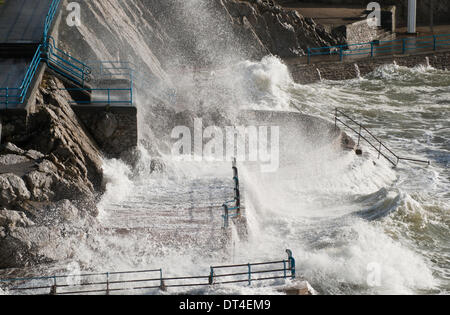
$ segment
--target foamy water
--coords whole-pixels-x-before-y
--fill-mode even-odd
[[[141,260],[155,267],[163,265],[174,274],[203,274],[209,264],[215,264],[219,260],[225,262],[248,262],[283,257],[285,248],[292,249],[297,259],[298,270],[319,292],[333,294],[362,293],[378,294],[413,293],[445,293],[449,291],[448,274],[448,225],[449,197],[448,193],[449,171],[448,105],[443,102],[450,93],[445,80],[449,80],[449,73],[426,67],[408,69],[392,65],[384,67],[361,79],[341,82],[325,81],[310,85],[297,85],[290,81],[284,65],[274,66],[280,60],[274,59],[259,64],[247,62],[242,71],[264,97],[259,96],[262,109],[267,109],[268,103],[272,109],[286,108],[286,97],[289,97],[290,110],[299,110],[331,119],[334,106],[338,106],[365,123],[400,155],[431,159],[431,167],[402,162],[396,170],[363,145],[365,156],[358,157],[352,153],[339,154],[326,147],[314,152],[298,149],[298,159],[282,166],[276,174],[262,174],[242,163],[241,175],[245,184],[246,208],[250,234],[247,241],[236,240],[233,247],[219,252],[211,247],[203,247],[201,256],[196,245],[178,252],[163,240],[156,240],[159,250],[157,255],[150,254]],[[167,205],[180,209],[195,201],[217,204],[227,196],[231,164],[183,164],[166,159],[169,166],[165,173],[151,176],[143,175],[125,177],[135,185],[131,195],[125,189],[122,201],[110,202],[107,193],[102,203],[106,214],[111,204],[129,206],[132,196],[142,196],[140,207],[150,210],[164,205],[153,202],[162,196],[173,196]],[[211,220],[202,227],[208,229],[220,221],[220,207],[211,212]],[[231,287],[231,293],[260,293],[261,288],[254,289]],[[375,285],[369,281],[375,265],[379,278]],[[198,293],[227,293],[221,288],[211,291],[192,291]],[[196,199],[188,198],[189,192],[202,197]],[[211,196],[211,187],[222,187],[217,190]],[[271,70],[283,72],[271,77]],[[117,174],[126,173],[122,171],[112,174],[112,183]],[[121,185],[119,180],[117,185],[112,184],[110,191]],[[188,186],[193,181],[198,181],[200,185]],[[272,77],[274,82],[266,83]]]

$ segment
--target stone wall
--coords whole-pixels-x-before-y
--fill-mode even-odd
[[[426,53],[411,55],[399,55],[386,57],[368,58],[350,61],[322,63],[306,65],[304,64],[295,64],[289,65],[292,74],[295,81],[302,84],[312,83],[320,80],[319,73],[322,79],[331,80],[343,80],[354,79],[359,75],[355,64],[357,64],[361,75],[363,76],[372,72],[382,65],[396,63],[401,66],[412,67],[419,65],[427,65],[427,57],[431,66],[437,69],[447,70],[450,69],[450,51],[441,51],[443,52]]]
[[[137,110],[135,106],[119,107],[109,107],[77,106],[73,106],[73,110],[86,127],[103,153],[110,157],[119,157],[125,152],[136,147],[138,140]]]

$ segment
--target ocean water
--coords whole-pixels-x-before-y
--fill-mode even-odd
[[[124,3],[115,1],[87,1],[90,12],[101,12],[96,18],[105,28],[104,35],[113,34],[111,38],[97,38],[94,25],[84,24],[79,30],[99,59],[116,58],[106,54],[102,43],[121,42],[128,49],[133,49],[133,64],[147,64],[152,73],[168,79],[180,96],[179,102],[164,101],[159,107],[151,105],[154,96],[164,100],[166,90],[153,86],[136,88],[136,103],[139,113],[140,144],[134,168],[119,160],[104,160],[106,192],[98,204],[100,212],[98,225],[90,227],[87,238],[54,240],[73,250],[72,259],[38,267],[24,274],[70,273],[84,271],[113,271],[163,268],[166,276],[208,275],[210,265],[278,260],[285,257],[285,249],[291,249],[297,261],[297,270],[320,294],[450,294],[450,169],[450,72],[423,66],[410,69],[391,64],[381,67],[369,75],[348,81],[325,81],[304,85],[294,83],[286,66],[279,59],[269,56],[257,61],[246,60],[237,41],[225,51],[213,42],[218,38],[207,31],[212,29],[230,35],[227,27],[219,27],[205,0],[169,1],[183,5],[173,14],[179,14],[179,20],[170,21],[210,65],[212,69],[164,69],[152,52],[152,40],[139,28],[131,27],[136,16],[145,19],[131,1]],[[248,224],[248,239],[239,239],[235,230],[230,231],[233,237],[227,244],[222,242],[221,203],[233,197],[231,162],[189,162],[176,160],[169,152],[171,111],[189,109],[207,125],[218,121],[209,114],[217,110],[221,117],[233,123],[243,110],[265,110],[307,113],[333,122],[336,106],[363,123],[398,155],[432,161],[430,167],[403,161],[394,169],[363,142],[363,156],[359,157],[352,152],[337,152],[330,146],[314,147],[314,141],[306,146],[292,146],[290,158],[273,174],[260,173],[251,165],[239,163]],[[277,294],[271,282],[252,285],[230,286],[195,289],[190,291],[172,290],[168,293],[223,294]],[[172,51],[166,54],[165,66],[189,63]],[[162,172],[152,172],[151,163],[156,158],[164,164]],[[150,13],[160,5],[164,0],[147,7]],[[111,23],[112,16],[121,16]],[[138,20],[143,25],[149,21]],[[196,23],[200,17],[204,23]],[[150,77],[144,73],[141,79]]]
[[[296,146],[296,158],[282,165],[276,173],[264,174],[245,164],[240,165],[249,231],[248,240],[239,240],[236,236],[231,244],[220,247],[214,239],[220,232],[221,203],[232,195],[230,162],[177,162],[169,155],[163,157],[167,167],[163,173],[149,173],[148,167],[151,156],[142,148],[142,157],[136,171],[131,170],[119,161],[105,161],[106,174],[110,181],[107,193],[100,204],[102,224],[106,227],[127,228],[137,233],[122,237],[112,236],[102,237],[104,244],[114,241],[118,255],[111,259],[113,252],[101,251],[109,259],[99,259],[97,254],[92,254],[90,264],[104,263],[103,267],[165,267],[169,273],[176,275],[203,275],[208,267],[218,263],[242,263],[283,258],[286,247],[294,251],[298,272],[321,294],[449,294],[449,273],[450,137],[450,73],[429,67],[403,68],[394,64],[384,66],[368,76],[348,81],[327,81],[306,85],[294,84],[281,60],[269,56],[259,63],[245,62],[238,65],[239,72],[254,92],[251,108],[255,110],[298,111],[333,121],[336,106],[363,123],[398,155],[432,161],[430,166],[402,161],[395,169],[363,142],[363,157],[358,157],[353,152],[337,153],[327,146],[315,151]],[[269,284],[250,288],[243,286],[190,291],[194,293],[274,293]],[[141,234],[141,228],[166,230],[168,234]]]

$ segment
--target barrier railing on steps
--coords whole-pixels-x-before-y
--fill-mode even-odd
[[[223,217],[224,221],[224,228],[229,228],[229,218],[241,217],[241,196],[240,192],[239,173],[237,165],[237,160],[234,158],[232,167],[233,171],[234,191],[234,200],[226,201],[223,205],[224,213]],[[234,207],[229,205],[234,203]]]
[[[60,49],[56,45],[54,38],[49,33],[61,1],[59,0],[53,0],[50,6],[49,11],[46,17],[44,27],[43,44],[39,45],[31,62],[20,86],[12,88],[4,87],[0,87],[0,105],[5,105],[4,109],[9,109],[25,102],[30,86],[41,62],[45,62],[49,68],[81,87],[79,88],[63,89],[72,92],[78,92],[95,93],[95,99],[88,102],[85,98],[81,100],[75,100],[74,104],[105,104],[109,105],[126,104],[133,104],[133,74],[131,70],[129,72],[129,84],[124,88],[93,88],[84,86],[92,80],[92,68],[86,64]],[[100,75],[105,76],[108,71],[111,80],[115,76],[123,76],[125,68],[118,67],[115,63],[121,62],[106,62],[100,61],[102,68]],[[114,74],[110,72],[114,68],[122,72]],[[103,66],[108,63],[115,65],[111,67]]]
[[[143,293],[153,290],[160,290],[165,291],[171,288],[184,288],[244,283],[251,285],[255,282],[282,279],[296,279],[296,263],[291,250],[286,250],[288,258],[284,260],[234,265],[211,266],[208,275],[195,276],[165,277],[162,269],[134,271],[98,273],[27,278],[10,279],[0,280],[0,286],[4,292],[17,295],[75,295],[104,294],[108,295],[116,293],[130,294],[139,292]]]
[[[0,103],[5,105],[7,110],[11,105],[17,105],[23,103],[27,95],[30,86],[34,78],[36,72],[40,64],[43,59],[42,55],[43,51],[43,45],[39,45],[27,70],[23,80],[21,84],[18,88],[0,88]]]
[[[338,56],[339,61],[343,61],[346,56],[372,57],[397,54],[405,54],[409,52],[430,51],[436,51],[440,49],[450,49],[450,34],[441,34],[439,35],[434,35],[410,38],[405,38],[387,41],[375,41],[362,43],[330,46],[311,48],[307,48],[307,64],[311,63],[313,57],[318,56]]]
[[[74,98],[73,104],[85,105],[86,104],[106,104],[111,105],[126,104],[128,105],[133,104],[134,71],[133,64],[129,62],[115,61],[89,61],[90,78],[92,83],[100,86],[104,85],[104,81],[109,81],[107,85],[111,85],[114,81],[123,87],[117,87],[113,88],[109,87],[85,88],[79,88],[63,89],[71,92],[87,92],[92,93],[92,99],[88,101]]]
[[[358,139],[357,146],[359,149],[362,140],[366,141],[378,154],[378,158],[383,157],[390,163],[396,168],[401,160],[425,164],[430,165],[430,161],[421,160],[417,159],[401,157],[395,153],[383,143],[383,142],[373,135],[373,133],[361,124],[345,113],[336,107],[335,112],[335,124],[337,128],[338,121],[340,123],[354,132],[358,135]],[[341,117],[345,118],[355,125],[357,129],[351,126],[347,123],[342,120]],[[369,140],[366,136],[363,135],[363,131],[367,133],[367,135],[373,139],[373,141]],[[375,141],[376,145],[372,143]]]

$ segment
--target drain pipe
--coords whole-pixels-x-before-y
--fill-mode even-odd
[[[417,13],[417,0],[408,0],[408,20],[407,33],[410,34],[416,34]]]

